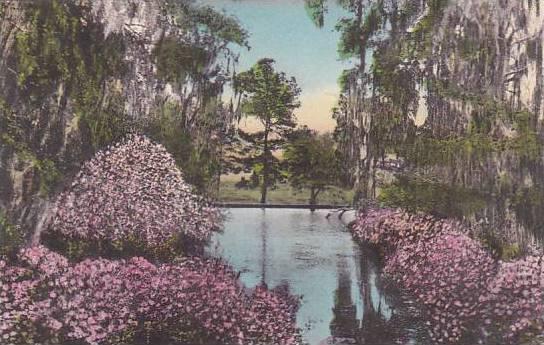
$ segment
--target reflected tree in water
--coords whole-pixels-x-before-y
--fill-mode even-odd
[[[331,334],[334,339],[352,341],[353,343],[356,336],[358,324],[356,307],[352,299],[351,289],[352,283],[347,261],[343,256],[337,261],[337,267],[338,287],[335,292],[333,313],[334,315],[330,325]]]

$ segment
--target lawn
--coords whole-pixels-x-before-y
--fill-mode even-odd
[[[235,187],[237,180],[231,179],[226,179],[221,181],[218,198],[220,202],[243,203],[241,202],[252,203],[259,203],[261,195],[259,189],[242,189]],[[308,204],[308,200],[310,194],[309,190],[296,190],[287,184],[277,184],[276,189],[269,189],[268,193],[267,202],[273,204]],[[354,193],[350,190],[345,190],[334,187],[320,193],[318,197],[318,204],[346,205],[350,204]]]

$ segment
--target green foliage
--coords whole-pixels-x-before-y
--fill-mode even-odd
[[[330,134],[319,134],[306,128],[299,131],[299,133],[287,146],[284,153],[284,158],[288,173],[288,179],[291,185],[297,189],[308,189],[311,191],[310,200],[310,204],[316,204],[318,194],[329,186],[337,184],[339,163],[337,159],[334,140]]]
[[[108,241],[86,240],[82,239],[72,240],[58,234],[47,232],[42,235],[41,242],[49,248],[59,253],[73,261],[80,261],[90,257],[103,257],[113,259],[121,259],[129,257],[142,256],[152,260],[157,260],[163,262],[171,261],[184,255],[184,250],[197,250],[198,245],[187,242],[185,244],[180,236],[176,236],[169,240],[154,247],[148,243],[143,243],[139,240],[135,238],[126,238],[122,241]]]
[[[444,14],[444,10],[448,4],[449,0],[429,0],[426,2],[429,9],[428,13],[419,21],[414,29],[410,38],[406,43],[415,48],[413,51],[413,57],[418,59],[429,58],[432,54],[433,37],[435,33],[436,27],[440,22]]]
[[[383,187],[378,197],[378,201],[383,205],[389,207],[398,207],[412,212],[421,211],[441,216],[456,217],[460,217],[470,215],[485,207],[485,197],[478,192],[460,187],[441,184],[435,182],[418,179],[411,179],[400,175],[396,181],[387,186]]]
[[[3,145],[12,149],[18,159],[29,164],[31,169],[36,172],[39,183],[39,195],[44,196],[49,194],[54,186],[61,180],[61,173],[54,161],[48,158],[38,157],[36,153],[32,151],[22,136],[22,129],[18,123],[16,114],[8,103],[0,97],[0,143]]]
[[[312,21],[317,27],[322,28],[324,25],[325,15],[327,11],[326,0],[305,0],[305,9],[308,15]]]
[[[182,98],[179,104],[169,102],[159,105],[156,114],[146,130],[156,140],[164,145],[174,156],[178,165],[182,168],[187,181],[195,186],[201,193],[212,192],[216,188],[221,172],[230,168],[230,162],[220,156],[223,147],[231,138],[231,110],[226,110],[221,101],[221,95],[225,83],[231,82],[230,64],[238,59],[231,49],[233,44],[248,48],[247,40],[248,32],[241,27],[237,19],[217,11],[210,6],[202,6],[192,1],[183,0],[166,3],[168,10],[184,35],[168,34],[159,40],[152,51],[153,59],[156,65],[158,77],[167,82],[171,83],[175,90],[181,90]]]
[[[339,5],[349,12],[353,13],[353,17],[343,17],[337,23],[335,28],[341,35],[338,46],[338,53],[342,59],[347,59],[363,55],[374,37],[379,31],[385,23],[383,16],[384,10],[382,1],[371,1],[368,5],[361,0],[357,1],[338,1]],[[320,10],[320,4],[323,8],[323,1],[307,1],[307,6],[311,9],[312,18],[317,17],[319,24],[319,20],[323,21],[322,17],[326,12],[326,10]],[[309,2],[312,6],[308,6]]]
[[[544,239],[544,234],[542,230],[544,226],[544,220],[542,216],[544,209],[544,188],[539,184],[532,187],[527,187],[516,189],[511,193],[508,189],[503,197],[508,197],[511,201],[512,207],[519,222],[536,235],[540,240]]]
[[[406,158],[410,162],[415,164],[420,167],[439,165],[446,165],[457,161],[457,159],[483,159],[493,150],[494,144],[491,138],[484,135],[475,134],[467,137],[457,137],[438,139],[423,135],[417,136],[413,141],[409,142],[398,150],[401,156]]]
[[[60,181],[62,175],[55,162],[49,159],[40,159],[28,148],[26,144],[16,139],[6,132],[0,133],[0,143],[13,149],[18,159],[24,162],[29,163],[31,168],[37,173],[39,184],[39,194],[42,196],[47,196],[55,185]]]
[[[355,56],[357,56],[361,53],[360,41],[362,33],[358,22],[356,19],[348,18],[343,18],[339,20],[336,26],[336,30],[340,32],[341,36],[340,40],[338,44],[338,51],[340,58],[345,60]]]
[[[264,126],[269,128],[273,127],[277,130],[288,129],[295,127],[293,110],[300,106],[298,99],[300,92],[295,78],[289,78],[282,72],[276,72],[274,69],[274,60],[265,58],[258,61],[250,70],[240,73],[235,77],[234,86],[237,93],[241,95],[243,100],[242,105],[244,115],[257,118]]]
[[[205,143],[201,143],[196,137],[204,136],[199,134],[192,129],[186,127],[179,104],[168,102],[159,108],[159,113],[153,117],[145,130],[148,135],[154,140],[161,143],[172,154],[175,159],[177,164],[184,173],[184,177],[187,182],[196,187],[199,192],[206,192],[213,180],[219,173],[219,158],[215,153],[215,142],[209,137],[207,137]]]
[[[401,147],[397,151],[401,156],[420,167],[439,165],[449,165],[463,160],[484,161],[496,153],[511,152],[524,159],[533,160],[539,157],[541,150],[541,143],[535,130],[530,127],[527,122],[531,114],[523,111],[514,113],[515,120],[514,127],[516,135],[510,138],[494,138],[487,133],[491,126],[483,122],[478,122],[478,117],[474,116],[469,127],[469,133],[463,136],[454,136],[446,138],[434,138],[428,134],[423,133],[408,141]],[[489,117],[484,117],[482,121],[487,121]]]
[[[48,0],[25,4],[27,26],[16,34],[15,50],[17,82],[21,96],[28,104],[28,109],[41,109],[40,114],[63,112],[69,108],[77,116],[73,124],[81,132],[84,143],[90,142],[95,150],[120,139],[137,127],[126,113],[123,81],[128,69],[125,59],[127,39],[123,34],[111,33],[105,36],[103,25],[95,20],[87,5],[67,0]],[[247,32],[241,27],[236,19],[215,11],[209,6],[199,6],[191,1],[167,2],[165,10],[175,19],[183,35],[167,35],[160,40],[152,52],[157,69],[157,77],[173,84],[180,89],[189,85],[193,91],[187,97],[188,101],[176,109],[177,117],[165,116],[159,104],[157,113],[162,113],[150,126],[155,138],[174,152],[178,163],[184,168],[188,180],[204,190],[219,173],[220,163],[216,153],[218,140],[210,140],[211,132],[224,125],[225,118],[213,109],[222,90],[222,82],[211,82],[211,78],[229,74],[220,63],[222,56],[227,61],[233,56],[226,46],[232,43],[247,46]],[[8,136],[4,135],[2,140],[12,142],[20,156],[30,161],[40,176],[40,190],[46,194],[61,176],[55,166],[53,157],[38,157],[33,146],[26,142],[32,127],[14,122]],[[198,105],[193,117],[198,119],[189,125],[187,110],[196,98]],[[4,114],[4,103],[0,103],[0,109]],[[22,131],[25,135],[14,134]]]
[[[117,95],[109,101],[106,107],[94,113],[86,112],[82,113],[79,119],[79,127],[89,129],[92,144],[95,149],[103,147],[111,143],[116,142],[123,138],[127,133],[131,132],[134,126],[131,119],[124,111],[124,104],[120,95]]]
[[[301,91],[298,86],[295,78],[289,78],[282,72],[276,72],[274,68],[274,60],[266,58],[258,61],[250,70],[240,73],[235,77],[234,86],[236,93],[240,95],[242,112],[244,116],[253,117],[261,123],[263,129],[255,133],[249,133],[239,132],[253,152],[249,157],[251,164],[259,163],[263,165],[262,174],[262,203],[266,203],[266,195],[268,186],[281,176],[278,166],[278,160],[273,156],[273,152],[282,148],[286,137],[296,125],[293,111],[300,106],[298,98]]]
[[[203,48],[180,42],[177,37],[167,36],[159,41],[153,50],[153,53],[157,67],[157,73],[160,78],[168,82],[172,82],[183,83],[188,76],[196,78],[202,73],[205,67],[209,62],[210,56]]]
[[[498,259],[504,261],[512,261],[521,258],[524,254],[522,249],[518,243],[513,243],[507,239],[503,237],[498,237],[497,232],[492,229],[486,228],[482,233],[478,234],[477,238],[489,251],[491,253]]]
[[[238,180],[234,180],[228,177],[224,177],[221,181],[219,193],[217,199],[222,202],[241,203],[259,203],[261,195],[259,189],[249,188],[240,188],[236,186]],[[307,189],[296,189],[287,183],[277,183],[273,189],[271,188],[267,196],[268,203],[277,204],[285,204],[289,205],[296,204],[308,204],[308,199],[311,191]],[[353,197],[353,191],[332,186],[328,188],[319,194],[319,203],[333,205],[345,206],[350,204]]]
[[[382,121],[382,125],[389,125],[387,122],[397,126],[406,124],[409,115],[419,98],[419,93],[417,89],[417,80],[414,71],[410,68],[405,67],[401,68],[399,66],[404,64],[405,59],[398,50],[382,48],[377,48],[374,53],[374,58],[371,70],[374,79],[373,92],[381,96],[382,110],[385,114],[376,119]],[[381,134],[387,134],[388,129],[386,128]]]
[[[343,92],[344,93],[348,91],[350,84],[353,84],[352,79],[357,71],[355,70],[357,69],[345,69],[347,70],[343,70],[339,78],[338,79],[338,85],[342,93]]]
[[[39,184],[40,195],[45,196],[51,193],[53,187],[60,181],[62,176],[56,165],[52,160],[48,159],[44,159],[42,160],[34,160],[33,165],[39,175],[40,186]]]
[[[242,46],[247,46],[248,32],[240,26],[240,24],[237,19],[218,12],[212,6],[204,6],[200,7],[193,7],[192,10],[187,13],[185,20],[192,22],[192,25],[202,31],[225,42],[230,42]]]
[[[248,46],[248,32],[242,27],[236,18],[217,11],[211,6],[202,6],[197,4],[192,0],[179,0],[177,1],[169,1],[166,3],[168,11],[176,21],[179,27],[185,32],[196,37],[206,37],[214,41],[220,41],[223,43],[233,43],[242,46]]]
[[[124,54],[125,48],[122,36],[115,34],[104,37],[103,27],[89,18],[86,8],[68,1],[50,0],[27,6],[28,29],[19,31],[16,36],[17,78],[23,96],[32,102],[35,107],[39,107],[53,94],[60,91],[59,97],[70,97],[74,103],[74,110],[80,120],[80,126],[88,128],[91,136],[91,141],[97,149],[117,139],[126,132],[125,124],[126,118],[119,91],[108,96],[105,91],[106,85],[123,76],[125,69]]]
[[[528,111],[519,111],[513,113],[514,129],[516,132],[516,136],[508,141],[506,145],[507,149],[509,149],[520,154],[521,158],[526,158],[530,160],[534,160],[540,157],[542,150],[542,140],[539,136],[536,129],[532,123],[535,115]]]
[[[521,249],[518,243],[514,243],[512,244],[508,244],[502,247],[501,260],[506,261],[511,261],[517,259],[521,257]]]
[[[0,210],[0,257],[15,257],[15,256],[24,243],[25,238],[21,228],[17,226],[10,223],[4,211]]]

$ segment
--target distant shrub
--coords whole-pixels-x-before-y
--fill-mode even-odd
[[[58,200],[56,214],[46,236],[59,235],[52,242],[65,239],[69,241],[74,240],[80,245],[102,248],[109,247],[135,255],[140,253],[153,254],[168,252],[186,242],[201,242],[208,239],[212,231],[219,228],[220,214],[218,210],[212,207],[202,198],[193,193],[191,187],[184,182],[181,171],[177,168],[174,159],[163,147],[142,136],[132,135],[123,141],[97,153],[91,160],[85,163],[68,190],[61,194]]]
[[[282,293],[258,287],[253,292],[244,290],[237,281],[236,274],[220,261],[195,258],[185,258],[174,263],[156,266],[141,258],[125,260],[88,259],[76,264],[69,264],[65,258],[41,246],[22,250],[16,267],[0,260],[0,338],[2,343],[11,344],[47,343],[52,344],[121,344],[145,342],[149,343],[212,344],[295,344],[298,340],[294,317],[298,306],[294,299]]]

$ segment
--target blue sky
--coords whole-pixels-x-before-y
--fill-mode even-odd
[[[341,62],[338,57],[337,50],[339,34],[333,29],[337,19],[343,15],[339,7],[331,7],[325,21],[325,27],[320,29],[313,24],[307,14],[302,0],[203,0],[199,2],[211,5],[237,17],[250,34],[249,43],[251,47],[250,51],[242,50],[238,70],[246,70],[262,57],[275,58],[277,70],[285,72],[289,76],[294,76],[302,90],[301,98],[302,106],[296,113],[300,123],[322,131],[333,130],[335,122],[331,117],[331,109],[336,103],[339,92],[337,81],[342,70],[350,67],[347,62]]]

